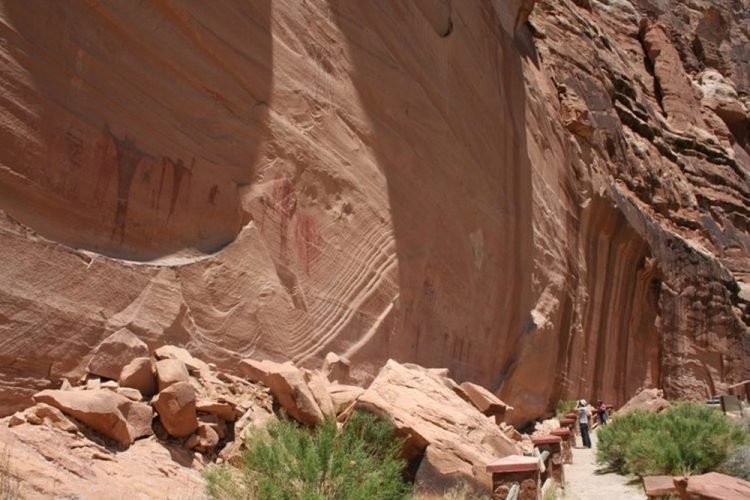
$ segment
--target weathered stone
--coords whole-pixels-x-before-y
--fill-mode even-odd
[[[94,352],[93,356],[89,362],[87,369],[89,373],[110,379],[118,380],[123,367],[129,363],[135,358],[148,356],[148,346],[133,333],[125,327],[112,334],[100,343]]]
[[[330,382],[334,382],[342,384],[347,384],[351,382],[350,372],[351,362],[346,358],[330,351],[325,357],[321,370],[324,375]]]
[[[338,415],[352,405],[360,395],[365,391],[362,387],[338,384],[332,384],[328,386],[328,391],[333,404],[334,412]]]
[[[151,359],[147,357],[143,357],[134,359],[123,368],[119,377],[119,383],[121,387],[127,387],[139,390],[143,396],[152,396],[156,391],[156,379],[154,373],[154,368]]]
[[[336,413],[334,407],[328,388],[328,382],[319,372],[308,370],[304,370],[303,373],[304,379],[324,417],[336,418]]]
[[[197,428],[197,432],[190,437],[186,443],[186,446],[191,449],[195,449],[204,452],[209,452],[214,450],[218,444],[219,441],[219,437],[216,431],[209,425],[204,423],[200,423]]]
[[[116,389],[117,393],[124,396],[129,399],[133,401],[142,401],[143,397],[140,391],[136,389],[129,387],[120,387]]]
[[[303,423],[316,424],[320,423],[324,420],[324,416],[318,404],[304,379],[302,372],[290,362],[284,363],[276,363],[268,360],[260,361],[247,359],[240,362],[240,370],[244,376],[253,381],[260,382],[270,388],[272,393],[289,415]]]
[[[485,465],[496,458],[516,453],[517,448],[496,425],[469,403],[460,398],[445,382],[443,378],[415,365],[404,366],[390,359],[369,387],[357,400],[356,407],[382,416],[389,419],[399,434],[407,436],[405,455],[411,457],[426,452],[429,459],[425,463],[422,478],[441,478],[441,488],[464,481],[482,485],[487,492],[491,487],[491,478],[484,470]],[[468,428],[474,429],[470,434],[463,431]]]
[[[196,402],[196,410],[199,412],[203,412],[215,415],[228,422],[232,422],[236,421],[238,417],[236,404],[225,400],[207,400],[203,399]]]
[[[660,412],[670,407],[672,405],[668,401],[663,398],[663,391],[656,389],[644,389],[637,394],[621,407],[617,410],[616,415],[623,415],[637,409],[643,410],[655,413]]]
[[[40,402],[24,411],[25,421],[35,425],[46,425],[68,432],[78,432],[78,427],[57,408],[48,404]]]
[[[190,374],[195,375],[201,375],[208,374],[210,371],[209,365],[203,361],[192,356],[186,349],[170,345],[166,345],[156,349],[154,352],[155,357],[159,360],[168,359],[173,359],[180,360],[185,366]]]
[[[156,376],[159,393],[173,384],[181,382],[189,382],[190,378],[185,365],[181,360],[169,358],[157,361],[155,364]]]
[[[485,415],[495,417],[497,423],[499,424],[507,412],[514,409],[502,401],[492,393],[486,389],[470,382],[465,382],[460,385],[467,395],[474,406]]]
[[[34,401],[48,404],[73,417],[85,425],[107,437],[112,439],[123,445],[130,445],[143,431],[142,425],[145,412],[138,408],[132,408],[139,404],[111,391],[101,390],[74,391],[46,390],[34,395]],[[132,419],[134,426],[129,423],[128,418]]]
[[[750,497],[750,482],[737,478],[714,472],[686,477],[678,477],[674,478],[674,483],[682,498],[689,498],[731,500],[745,500]]]
[[[152,402],[154,408],[159,416],[161,423],[169,434],[176,437],[183,437],[188,436],[196,430],[198,426],[196,410],[196,396],[194,388],[187,382],[175,382],[159,392]]]

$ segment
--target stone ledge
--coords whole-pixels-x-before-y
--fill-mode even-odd
[[[518,472],[535,471],[539,469],[539,457],[531,457],[519,455],[512,455],[497,460],[487,465],[485,470],[489,473],[505,473]]]

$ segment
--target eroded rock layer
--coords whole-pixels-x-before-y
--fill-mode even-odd
[[[353,377],[368,381],[388,357],[451,369],[452,378],[481,383],[514,407],[517,422],[545,413],[561,398],[582,397],[624,402],[641,387],[663,387],[667,396],[703,397],[749,375],[750,245],[748,2],[744,1],[475,1],[432,0],[381,2],[316,1],[196,2],[16,2],[0,2],[0,207],[5,213],[0,225],[0,412],[11,413],[42,387],[83,374],[91,347],[125,326],[150,346],[177,344],[220,364],[248,357],[316,364],[330,350],[351,358]]]

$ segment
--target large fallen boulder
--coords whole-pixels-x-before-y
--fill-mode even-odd
[[[130,445],[136,438],[150,434],[150,424],[153,413],[149,406],[141,403],[134,402],[127,398],[112,391],[99,389],[95,390],[77,391],[45,390],[34,395],[33,400],[38,403],[44,403],[59,409],[65,414],[73,417],[88,427],[111,439],[123,445]]]
[[[491,392],[483,387],[469,382],[463,382],[460,386],[468,397],[473,405],[481,412],[485,415],[494,417],[496,423],[500,424],[507,412],[511,411],[513,407],[505,403],[498,398]]]
[[[491,477],[485,470],[486,465],[497,458],[517,453],[516,445],[495,424],[472,405],[463,399],[446,382],[444,377],[416,365],[405,365],[389,360],[368,388],[357,400],[355,407],[381,416],[390,420],[399,434],[406,437],[405,454],[410,458],[424,454],[416,480],[442,491],[464,481],[487,492],[491,487]]]
[[[617,411],[617,415],[622,415],[637,409],[644,410],[650,412],[657,413],[663,411],[671,406],[670,402],[663,398],[663,390],[653,388],[651,389],[644,389],[638,393],[620,408]]]
[[[335,418],[336,414],[332,400],[327,387],[329,385],[328,381],[323,375],[318,372],[310,370],[304,370],[304,379],[321,411],[325,417]]]
[[[118,380],[121,387],[137,389],[143,396],[152,396],[156,391],[156,382],[153,364],[149,357],[140,357],[133,360],[123,367]]]
[[[145,357],[149,356],[148,346],[133,333],[126,328],[121,328],[102,341],[95,350],[93,356],[89,362],[87,369],[89,373],[114,380],[118,380],[124,366],[131,362],[134,358]]]
[[[210,371],[209,365],[205,362],[192,356],[186,349],[170,345],[166,345],[155,349],[154,354],[157,360],[172,359],[181,361],[185,366],[189,373],[196,376],[208,374]]]
[[[158,389],[160,392],[172,385],[176,383],[189,381],[190,377],[186,366],[181,360],[170,358],[157,361],[155,365],[156,371]]]
[[[152,403],[158,414],[162,424],[167,433],[175,437],[186,437],[193,433],[198,427],[198,423],[196,409],[196,395],[195,390],[191,384],[183,381],[174,383],[162,391],[153,399]]]
[[[336,382],[340,384],[347,384],[351,382],[350,371],[350,362],[347,358],[340,356],[330,351],[325,358],[321,370],[324,376],[331,382]]]
[[[320,424],[324,419],[324,415],[310,389],[304,379],[303,373],[291,362],[279,363],[266,360],[262,361],[247,359],[240,362],[241,373],[251,381],[259,382],[269,387],[273,395],[290,416],[303,423],[312,424]]]
[[[328,391],[330,395],[336,415],[340,414],[348,408],[364,392],[363,388],[357,386],[338,384],[332,384],[328,386]]]

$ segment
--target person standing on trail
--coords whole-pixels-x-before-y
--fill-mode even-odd
[[[578,404],[578,410],[577,408],[579,426],[584,447],[591,448],[591,442],[589,434],[589,423],[592,416],[585,399],[581,399]]]
[[[607,421],[608,417],[607,408],[603,401],[599,400],[596,409],[599,423],[603,426],[607,425]]]

